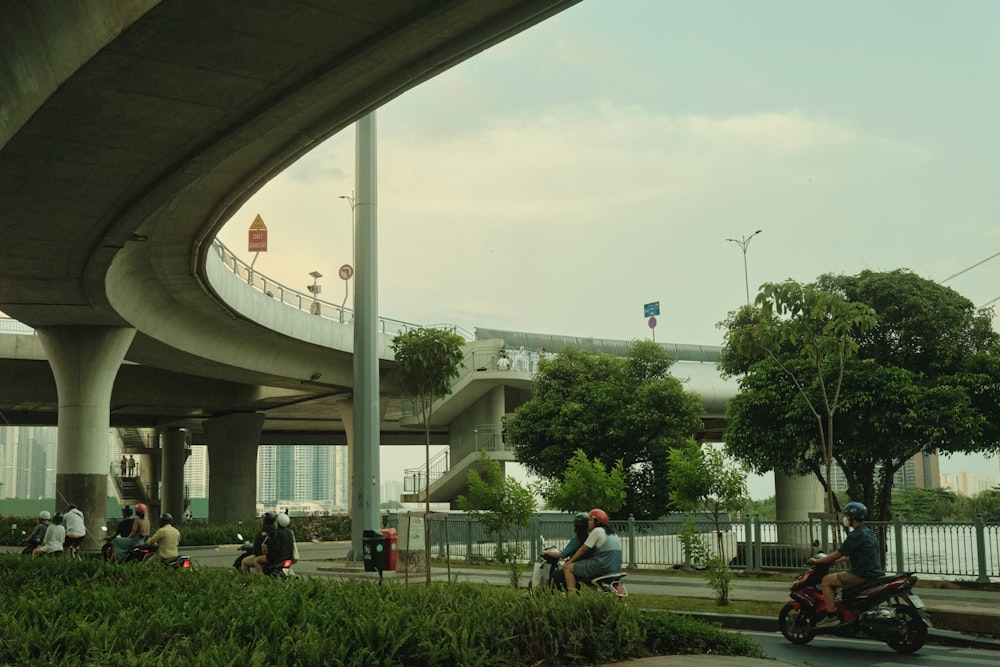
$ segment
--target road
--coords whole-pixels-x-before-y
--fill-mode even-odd
[[[741,633],[757,642],[769,656],[789,663],[814,667],[879,667],[885,665],[969,666],[996,665],[1000,662],[996,651],[927,644],[914,655],[900,655],[883,643],[867,640],[857,640],[834,637],[818,637],[809,644],[802,646],[790,644],[779,633],[745,631]]]

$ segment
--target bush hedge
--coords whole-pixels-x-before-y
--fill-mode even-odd
[[[529,664],[590,665],[656,654],[699,652],[763,656],[755,643],[696,621],[664,613],[646,614],[611,596],[590,595],[529,594],[512,589],[473,584],[414,586],[353,580],[337,581],[316,578],[287,581],[258,577],[243,577],[224,570],[175,571],[154,566],[116,567],[92,560],[35,559],[6,555],[0,558],[0,586],[9,600],[0,610],[0,664],[37,665],[234,665],[296,665],[517,666]]]

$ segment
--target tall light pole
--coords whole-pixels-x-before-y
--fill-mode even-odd
[[[749,288],[747,264],[747,260],[746,255],[748,246],[753,237],[761,233],[762,229],[759,229],[748,236],[744,236],[740,239],[727,238],[725,240],[736,243],[741,248],[743,255],[745,279],[746,299],[747,306],[750,304],[749,295]]]
[[[350,206],[352,213],[351,232],[352,232],[351,255],[351,266],[356,269],[355,260],[355,234],[356,224],[355,211],[356,201],[353,189],[351,195],[341,195],[339,198],[346,200]]]

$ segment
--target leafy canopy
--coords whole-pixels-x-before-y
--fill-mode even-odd
[[[621,458],[609,471],[599,459],[589,460],[583,450],[576,450],[560,481],[544,481],[539,484],[539,492],[551,508],[574,513],[587,511],[593,508],[601,508],[610,513],[616,512],[623,506],[626,497],[625,486],[625,475]]]
[[[532,398],[519,408],[508,425],[508,433],[519,461],[541,477],[556,481],[562,476],[570,460],[579,449],[588,460],[621,460],[625,477],[626,501],[618,515],[634,514],[638,518],[662,516],[667,511],[669,502],[667,475],[669,448],[682,445],[703,428],[700,416],[703,412],[699,395],[684,390],[683,383],[668,373],[673,362],[660,345],[649,341],[632,343],[625,357],[589,353],[570,348],[542,366],[535,378]]]
[[[865,502],[875,518],[890,518],[893,475],[913,456],[924,453],[988,453],[1000,450],[1000,340],[992,328],[991,312],[975,310],[972,303],[952,290],[902,269],[886,273],[865,271],[855,276],[822,275],[810,289],[824,292],[826,301],[865,306],[878,318],[860,318],[851,325],[845,349],[850,354],[816,357],[800,338],[773,336],[769,330],[783,325],[764,306],[769,293],[763,290],[755,308],[746,308],[730,316],[720,368],[726,374],[739,376],[741,392],[728,404],[727,449],[756,472],[775,470],[788,474],[815,474],[822,482],[829,478],[826,454],[843,469],[849,498]],[[824,420],[816,406],[829,405]]]

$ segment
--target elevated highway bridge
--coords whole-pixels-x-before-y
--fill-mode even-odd
[[[292,308],[234,272],[214,241],[217,232],[253,193],[320,142],[442,71],[574,4],[579,0],[411,0],[403,2],[276,0],[251,3],[129,0],[109,4],[7,0],[0,23],[0,310],[34,329],[35,335],[0,336],[0,408],[11,423],[58,423],[57,499],[89,508],[90,533],[98,534],[105,494],[107,430],[111,424],[153,425],[161,431],[163,507],[177,512],[183,496],[183,447],[193,437],[209,444],[212,519],[245,517],[254,509],[256,446],[283,438],[355,441],[356,341],[349,328]],[[384,443],[410,438],[389,374],[391,330],[375,336],[375,379],[382,396],[377,433],[364,424],[357,436]],[[363,524],[377,522],[377,470],[367,466],[354,495],[358,545]],[[444,442],[489,411],[507,409],[482,395],[451,422],[435,427]]]

